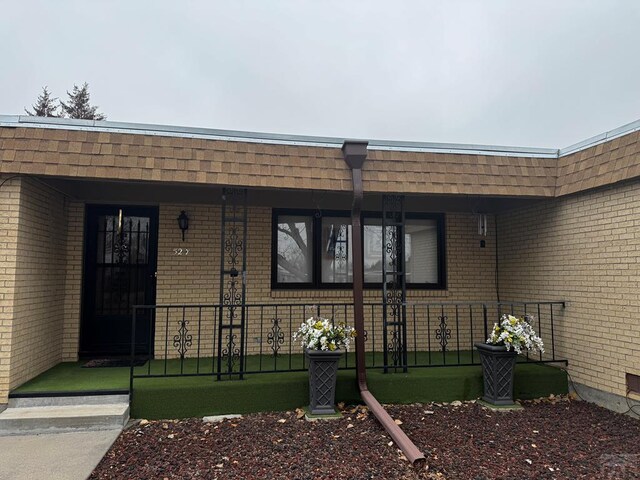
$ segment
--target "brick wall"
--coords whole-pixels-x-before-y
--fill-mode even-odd
[[[15,284],[20,286],[22,292],[13,307],[14,315],[10,315],[12,299],[4,295],[1,313],[11,326],[13,316],[18,340],[12,343],[11,389],[60,361],[73,361],[77,359],[80,323],[84,226],[84,203],[67,199],[31,180],[24,181],[23,188],[16,179],[12,189],[3,188],[2,193],[16,205],[10,209],[11,202],[3,202],[4,216],[12,211],[17,223],[18,203],[21,209],[19,235],[5,251],[13,249],[23,258]],[[219,303],[220,205],[161,204],[159,210],[159,230],[157,293],[156,304]],[[455,213],[446,216],[448,289],[441,291],[409,291],[410,300],[418,301],[491,300],[495,297],[494,258],[494,237],[487,237],[487,248],[480,248],[475,216]],[[251,207],[249,211],[247,263],[247,298],[250,303],[346,303],[351,301],[351,292],[347,290],[270,290],[271,209],[267,207]],[[257,348],[256,338],[263,338],[270,325],[266,319],[261,333],[256,318],[251,320],[250,351]],[[166,317],[158,317],[156,327],[156,353],[162,357]],[[189,213],[190,227],[183,243],[176,219],[182,209]],[[203,349],[210,349],[212,321],[204,321],[201,335],[210,339]],[[379,302],[381,292],[368,290],[365,295],[368,302]],[[174,248],[189,248],[189,255],[175,255]],[[10,236],[9,221],[3,223],[3,238]],[[12,262],[4,262],[2,267],[11,276]],[[174,327],[178,314],[170,317],[170,327]],[[9,328],[0,333],[9,337],[13,331]],[[196,321],[193,311],[187,318]],[[306,312],[300,312],[301,321]]]
[[[572,195],[527,208],[515,210],[498,216],[499,235],[500,293],[503,298],[560,299],[568,301],[568,305],[556,320],[556,339],[557,355],[568,359],[570,371],[575,381],[605,391],[622,395],[626,393],[625,372],[640,374],[640,323],[637,318],[640,308],[640,183],[635,181]]]
[[[64,321],[62,355],[63,361],[76,361],[78,357],[79,343],[79,325],[80,317],[83,273],[84,237],[84,204],[78,201],[68,200],[66,204],[67,224],[66,255],[65,276],[64,280],[65,286]]]
[[[157,289],[157,304],[219,303],[220,206],[162,204],[160,208]],[[491,228],[486,240],[486,248],[480,248],[480,238],[477,234],[477,218],[470,214],[451,213],[446,216],[447,289],[438,291],[422,290],[408,290],[408,296],[411,301],[421,302],[495,300],[495,230]],[[251,207],[248,214],[247,277],[247,303],[300,303],[311,306],[317,303],[347,303],[352,301],[351,290],[271,290],[271,207]],[[264,341],[275,315],[274,308],[265,311],[261,326],[257,315],[249,317],[249,352],[257,353],[260,339]],[[210,328],[214,310],[205,310],[203,314],[200,350],[210,352],[212,347],[213,333]],[[163,357],[165,349],[166,316],[164,312],[156,318],[155,356]],[[182,310],[172,310],[169,315],[169,356],[177,355],[171,346],[172,334],[182,317]],[[184,243],[176,219],[182,209],[188,211],[190,224]],[[194,346],[198,340],[195,329],[198,321],[197,310],[186,310],[185,318],[191,321]],[[482,312],[475,310],[474,338],[478,341],[482,339],[480,318]],[[382,293],[378,290],[365,290],[365,302],[380,302]],[[308,313],[295,308],[293,314],[296,320],[302,321]],[[468,335],[469,326],[464,322],[460,327],[460,339]],[[190,249],[188,255],[174,255],[174,248]],[[289,319],[289,311],[281,309],[279,317]],[[431,332],[435,330],[437,314],[431,320]],[[415,328],[419,331],[427,328],[424,320]],[[351,309],[347,310],[345,319],[352,322]],[[461,348],[470,349],[470,342],[465,339]],[[450,324],[454,340],[456,335],[455,326]],[[337,318],[345,316],[342,312],[333,312]],[[380,310],[376,309],[373,316],[380,317]],[[287,341],[289,337],[289,325],[286,324]],[[425,311],[416,312],[424,319]],[[453,319],[453,309],[446,313]],[[250,310],[257,314],[259,310]],[[382,338],[378,332],[378,341]]]
[[[9,387],[12,326],[14,309],[13,305],[17,250],[18,225],[20,190],[20,178],[9,179],[5,176],[0,176],[0,183],[7,180],[0,188],[0,404],[6,403]]]
[[[0,393],[0,404],[5,402],[9,390],[56,364],[61,360],[63,323],[64,319],[66,242],[66,204],[64,196],[35,180],[20,177],[9,180],[0,190],[0,285]]]
[[[15,387],[61,361],[63,324],[64,320],[66,237],[65,197],[33,179],[21,179],[17,248],[17,263],[14,288],[14,307],[12,331],[10,388]]]

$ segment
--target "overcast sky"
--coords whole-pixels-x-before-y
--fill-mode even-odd
[[[62,98],[74,83],[89,82],[93,102],[112,120],[270,132],[364,138],[550,147],[562,147],[640,118],[640,0],[565,1],[334,1],[148,1],[0,1],[0,114],[20,114],[33,103],[43,85]]]

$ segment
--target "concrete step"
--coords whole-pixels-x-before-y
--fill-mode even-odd
[[[129,418],[129,403],[109,403],[107,404],[72,405],[35,406],[11,407],[0,413],[0,435],[23,434],[41,432],[98,429],[122,429]]]
[[[107,395],[96,395],[40,396],[9,398],[7,408],[33,407],[80,405],[91,405],[122,404],[129,404],[129,394],[109,394]]]

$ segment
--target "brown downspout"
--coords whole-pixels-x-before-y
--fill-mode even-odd
[[[352,228],[354,321],[356,333],[356,359],[357,381],[361,396],[367,406],[412,464],[425,461],[425,457],[394,421],[368,389],[366,378],[364,338],[363,333],[365,329],[363,297],[363,259],[361,213],[363,194],[362,167],[367,155],[367,148],[368,142],[360,141],[345,141],[342,147],[343,156],[352,173],[353,189],[353,199],[351,215]]]

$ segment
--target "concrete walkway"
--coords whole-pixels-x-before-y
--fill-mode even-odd
[[[59,433],[51,433],[5,436],[0,436],[0,480],[33,480],[37,479],[60,480],[85,480],[91,473],[119,435],[120,429],[110,430],[87,430]]]

